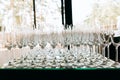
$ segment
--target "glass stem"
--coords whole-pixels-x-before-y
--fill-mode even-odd
[[[93,54],[93,45],[90,45],[90,56],[91,54],[92,52]]]
[[[118,47],[120,46],[116,46],[116,58],[115,56],[117,63],[118,61]]]
[[[98,45],[98,53],[101,54],[101,45]]]
[[[95,52],[97,55],[98,51],[98,47],[99,46],[95,45]]]
[[[107,47],[107,57],[110,58],[110,54],[109,56],[110,53],[109,48],[109,44]]]
[[[102,49],[102,54],[104,58],[105,56],[105,45]]]

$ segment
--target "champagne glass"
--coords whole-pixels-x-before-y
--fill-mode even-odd
[[[23,47],[26,47],[28,44],[28,42],[27,39],[28,41],[27,37],[27,33],[25,32],[21,33],[23,34]]]
[[[111,35],[111,40],[114,46],[115,46],[116,52],[115,61],[118,62],[119,60],[119,58],[118,55],[119,57],[118,52],[118,47],[120,46],[120,42],[116,43],[116,41],[115,43],[113,39],[114,35],[115,34]]]
[[[89,32],[89,42],[88,43],[90,51],[90,56],[92,52],[93,54],[93,45],[95,41],[94,40],[94,34],[93,36],[94,33],[93,32]]]
[[[16,48],[16,44],[17,46],[16,41],[16,32],[12,32],[12,47],[15,48]]]
[[[71,47],[71,42],[70,41],[71,37],[71,33],[69,29],[68,28],[65,38],[65,43],[68,48],[69,51]]]
[[[63,39],[62,44],[64,49],[65,48],[67,47],[67,43],[66,45],[67,41],[67,36],[66,38],[67,34],[66,30],[62,33]]]
[[[16,35],[16,41],[18,48],[20,48],[21,50],[23,43],[22,44],[23,40],[22,32],[17,32]]]
[[[29,39],[28,47],[29,45],[30,49],[33,49],[34,48],[36,44],[35,43],[35,39],[34,41],[35,34],[33,32],[32,30],[29,35],[28,41]]]
[[[72,38],[73,36],[73,45],[77,47],[77,40],[78,38],[77,31],[74,31],[73,34]]]
[[[109,28],[110,26],[109,33],[109,42],[107,47],[107,51],[108,53],[107,57],[110,58],[110,52],[109,48],[112,43],[112,40],[111,40],[114,35],[113,26],[114,25],[112,20],[111,20],[110,24]]]
[[[6,40],[5,47],[9,50],[11,50],[12,46],[12,38],[11,31],[10,33],[6,33]]]
[[[83,54],[85,50],[84,46],[85,48],[84,44],[85,46],[84,42],[85,38],[85,32],[82,32],[82,36],[81,45],[82,52]]]
[[[63,46],[62,41],[63,43],[63,37],[61,33],[59,33],[57,37],[57,43],[59,44],[57,44],[59,47],[60,48],[64,47]]]
[[[47,35],[43,33],[42,35],[41,33],[41,40],[39,44],[40,45],[42,49],[44,49],[47,43],[46,40],[45,36]]]
[[[103,46],[102,51],[103,51],[102,54],[105,58],[105,50],[108,45],[109,39],[109,35],[107,33],[103,32],[102,31],[101,38],[103,41],[102,48]]]
[[[88,51],[88,46],[89,40],[89,36],[87,31],[85,31],[84,38],[84,52],[87,53]]]
[[[104,43],[104,37],[101,32],[101,29],[100,31],[96,30],[98,31],[95,30],[93,34],[94,36],[94,40],[95,48],[95,52],[96,54],[99,53],[101,54],[102,53],[101,50],[101,46],[104,47],[105,46]],[[104,34],[104,33],[103,32],[103,34]]]
[[[52,38],[53,40],[52,41],[53,45],[52,43],[53,48],[55,48],[59,42],[59,38],[57,38],[61,36],[57,36],[60,34],[56,33],[55,33]]]

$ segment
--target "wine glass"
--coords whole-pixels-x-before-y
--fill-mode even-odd
[[[94,36],[94,38],[95,50],[96,55],[98,53],[102,54],[101,50],[101,46],[104,47],[104,37],[101,32],[101,30],[97,31],[99,30],[95,30],[93,34]],[[104,33],[103,32],[103,34],[104,34]]]
[[[114,35],[115,34],[111,35],[111,40],[114,46],[115,46],[116,52],[115,61],[118,62],[119,60],[118,54],[119,56],[118,51],[118,47],[120,46],[120,42],[116,43],[116,41],[115,43],[113,39]]]
[[[102,48],[103,46],[102,50],[102,54],[105,58],[105,50],[108,45],[109,41],[109,36],[106,32],[102,32],[101,34],[101,38],[103,41]]]
[[[11,33],[6,33],[5,38],[6,42],[5,40],[5,47],[9,50],[11,50],[12,46],[12,37]]]
[[[22,46],[23,44],[23,40],[22,31],[21,33],[20,31],[16,33],[16,41],[18,48],[22,49],[20,48],[24,47]]]
[[[84,42],[83,40],[84,48],[84,53],[87,53],[88,51],[88,46],[89,40],[89,36],[87,31],[85,31],[84,36],[84,40],[83,38]]]
[[[78,44],[78,38],[77,31],[74,31],[72,36],[73,38],[73,42],[72,42],[74,46],[78,47],[79,42]]]
[[[89,39],[88,37],[89,41],[88,43],[90,51],[91,52],[89,52],[91,56],[91,53],[93,53],[93,46],[95,41],[94,40],[94,34],[93,36],[94,33],[93,32],[89,32]]]
[[[76,37],[77,41],[76,43],[78,44],[75,46],[80,47],[81,39],[81,32],[78,32],[77,30],[77,39]]]
[[[71,39],[70,41],[71,37],[71,31],[69,30],[66,31],[65,42],[65,47],[66,45],[69,51],[71,48]]]
[[[31,32],[30,30],[30,33],[28,39],[28,45],[30,48],[31,49],[32,49],[36,46],[35,41],[34,39],[35,35],[32,30]]]
[[[84,45],[85,36],[85,32],[82,32],[82,36],[81,43],[81,52],[84,53],[85,49],[84,47],[85,43]]]
[[[112,40],[111,40],[114,35],[113,25],[114,26],[113,21],[112,20],[110,23],[110,27],[109,25],[110,28],[108,32],[109,32],[109,42],[107,47],[107,51],[108,53],[107,57],[110,58],[110,52],[109,48],[112,43]]]
[[[43,50],[47,44],[45,36],[47,35],[43,33],[42,35],[41,33],[40,39],[41,37],[40,42],[39,44]]]
[[[61,33],[60,32],[57,36],[57,40],[55,41],[57,41],[57,45],[60,49],[63,48],[63,42],[62,44],[63,40],[63,37]]]
[[[55,48],[58,42],[58,37],[57,39],[58,35],[57,33],[52,33],[51,36],[51,42],[50,43],[53,49]]]
[[[16,48],[17,44],[16,43],[16,32],[13,32],[11,33],[12,37],[12,48]]]
[[[23,39],[23,47],[26,47],[28,44],[28,40],[27,42],[28,38],[27,40],[27,34],[29,33],[24,32],[22,33]]]
[[[61,36],[60,42],[63,48],[65,48],[65,41],[64,43],[65,37],[65,31],[62,31]]]

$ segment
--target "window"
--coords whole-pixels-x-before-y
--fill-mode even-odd
[[[6,0],[8,1],[1,0],[0,3],[0,4],[2,7],[2,9],[0,11],[0,15],[1,17],[2,15],[2,20],[0,16],[0,23],[1,26],[5,26],[6,27],[6,31],[10,32],[10,31],[17,29],[33,29],[34,20],[33,17],[34,19],[33,6],[33,0]],[[38,29],[42,30],[46,30],[48,28],[50,30],[58,30],[62,25],[61,20],[62,22],[61,13],[61,1],[59,0],[35,0],[36,2],[35,6],[36,8],[36,23],[37,23],[36,25]]]

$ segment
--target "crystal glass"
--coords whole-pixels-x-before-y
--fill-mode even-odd
[[[11,31],[10,33],[6,33],[6,37],[5,40],[6,38],[5,47],[9,50],[11,50],[12,46],[12,36]]]
[[[112,38],[114,38],[114,34],[112,35],[111,36],[111,40],[114,46],[115,46],[116,52],[115,61],[118,62],[119,61],[118,52],[118,47],[120,46],[120,42],[117,43],[113,41],[115,40]]]
[[[89,47],[89,53],[90,55],[94,53],[93,51],[94,41],[95,43],[94,38],[93,32],[89,32],[88,35],[89,33],[89,39],[88,37],[89,41],[88,43]]]
[[[35,40],[35,33],[34,35],[33,31],[30,31],[29,35],[28,36],[28,46],[31,48],[29,49],[33,49],[36,45]]]
[[[16,33],[16,42],[19,49],[20,47],[20,50],[23,46],[23,38],[22,31],[21,33],[20,31]]]
[[[47,44],[46,39],[48,38],[44,37],[47,35],[45,34],[41,34],[41,35],[40,39],[41,37],[40,41],[39,45],[40,45],[43,50]]]

